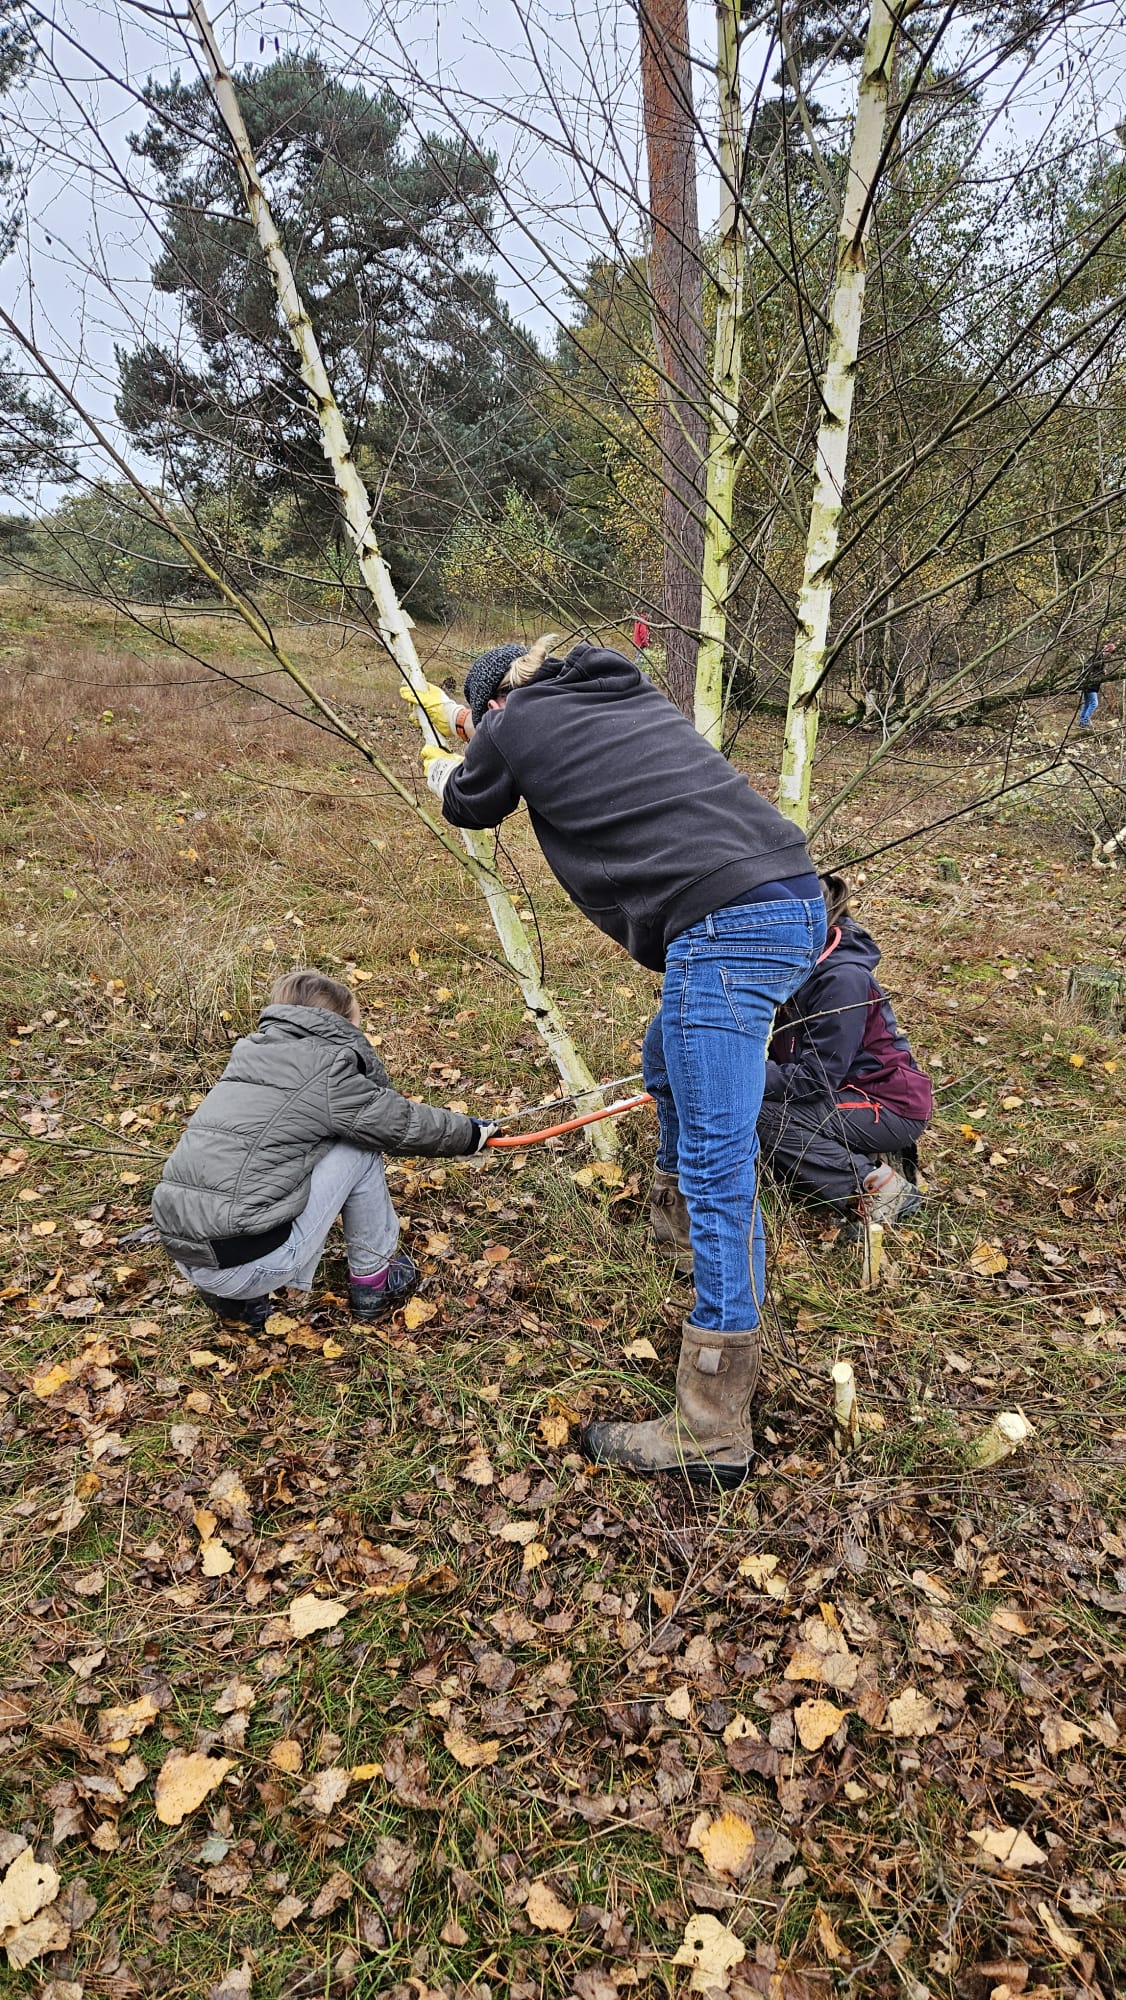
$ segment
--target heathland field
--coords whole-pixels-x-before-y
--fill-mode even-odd
[[[339,739],[284,711],[288,687],[233,623],[185,616],[174,652],[127,618],[10,589],[1,597],[5,1077],[0,1103],[4,1331],[0,1375],[0,1862],[30,1846],[61,1881],[6,1975],[13,1996],[381,1996],[404,2000],[623,2000],[710,1988],[787,2000],[837,1993],[902,2000],[1110,1999],[1126,1987],[1123,1760],[1126,1755],[1126,1057],[1120,1023],[1085,1021],[1064,995],[1071,966],[1122,966],[1123,874],[1091,869],[1081,800],[1065,787],[1002,791],[1036,755],[1033,739],[943,735],[856,794],[820,846],[822,861],[855,856],[859,909],[884,944],[886,984],[937,1089],[924,1221],[889,1243],[885,1284],[863,1292],[857,1256],[810,1216],[771,1204],[773,1298],[757,1477],[722,1497],[590,1469],[575,1448],[580,1418],[667,1406],[679,1323],[692,1297],[650,1253],[651,1113],[623,1121],[621,1166],[592,1171],[580,1141],[391,1175],[407,1243],[425,1272],[416,1301],[376,1333],[351,1326],[338,1256],[309,1315],[278,1314],[260,1341],[225,1336],[139,1231],[161,1162],[279,970],[308,961],[354,983],[390,1074],[405,1091],[494,1116],[553,1096],[555,1084],[472,885]],[[595,1075],[634,1073],[656,986],[565,905],[521,820],[505,831],[502,865]],[[414,785],[417,742],[388,669],[363,634],[330,624],[285,633],[320,685]],[[864,1423],[857,1452],[833,1446],[828,1372],[841,1356],[855,1364]],[[990,1472],[972,1469],[974,1442],[997,1412],[1021,1410],[1035,1428],[1024,1450]],[[777,723],[750,721],[735,755],[767,790],[777,761]],[[457,673],[478,634],[421,634],[432,673]],[[856,757],[851,733],[826,734],[825,799]],[[1119,724],[1103,719],[1089,755],[1116,770]]]

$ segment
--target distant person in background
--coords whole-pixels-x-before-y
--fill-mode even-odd
[[[1099,696],[1103,683],[1108,677],[1117,649],[1116,641],[1111,640],[1096,649],[1086,666],[1081,684],[1081,703],[1078,719],[1078,726],[1083,729],[1090,726],[1099,704]]]
[[[931,1082],[916,1064],[887,999],[874,976],[881,955],[872,937],[850,915],[848,883],[836,874],[821,877],[828,923],[826,946],[807,981],[778,1011],[770,1047],[758,1132],[764,1163],[773,1178],[850,1220],[888,1225],[905,1221],[921,1207],[923,1198],[914,1183],[888,1162],[887,1155],[912,1157],[933,1112]]]

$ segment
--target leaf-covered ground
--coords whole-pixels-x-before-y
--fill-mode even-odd
[[[773,1204],[774,1298],[757,1478],[721,1498],[591,1470],[574,1447],[579,1417],[666,1404],[686,1292],[651,1255],[644,1218],[653,1129],[633,1119],[618,1175],[590,1175],[581,1150],[541,1149],[465,1167],[402,1163],[391,1180],[424,1286],[408,1310],[375,1334],[350,1326],[336,1251],[313,1303],[279,1313],[258,1342],[224,1336],[154,1249],[134,1242],[160,1162],[278,970],[307,958],[354,980],[392,1075],[414,1092],[487,1110],[537,1103],[553,1086],[472,896],[331,740],[226,691],[108,620],[8,598],[4,855],[8,1072],[0,1098],[4,1332],[0,1381],[0,1931],[13,1995],[374,1996],[408,2000],[601,2000],[707,1989],[796,2000],[812,1995],[1109,1997],[1125,1987],[1126,1464],[1125,1053],[1114,1027],[1083,1024],[1062,998],[1072,963],[1121,964],[1121,876],[1094,874],[1059,802],[1022,796],[941,834],[963,881],[936,880],[932,840],[870,865],[863,908],[886,947],[888,985],[937,1086],[925,1224],[891,1243],[887,1284],[873,1294],[818,1220]],[[507,842],[563,1000],[602,1076],[632,1072],[654,985],[569,913],[519,828]],[[956,804],[967,770],[989,776],[992,746],[962,738],[864,803],[838,838],[873,846]],[[296,642],[355,713],[391,711],[392,685],[333,633]],[[860,1450],[844,1460],[832,1445],[827,1375],[840,1356],[855,1363],[864,1421]],[[1036,1429],[1025,1450],[989,1473],[970,1469],[974,1442],[998,1411],[1021,1409]],[[193,620],[195,650],[246,669],[228,629]],[[765,782],[775,750],[765,730],[744,753]],[[405,771],[414,767],[406,723],[385,725]]]

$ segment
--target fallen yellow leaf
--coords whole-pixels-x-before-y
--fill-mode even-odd
[[[200,1752],[186,1753],[174,1749],[168,1755],[157,1778],[155,1801],[156,1816],[164,1825],[177,1826],[207,1798],[233,1767],[232,1759],[214,1758]]]
[[[637,1359],[659,1360],[659,1356],[651,1341],[642,1336],[631,1341],[624,1347],[623,1352],[627,1357]]]
[[[817,1751],[837,1732],[847,1713],[823,1697],[796,1705],[793,1713],[798,1736],[803,1748],[809,1751]]]
[[[586,1165],[572,1174],[572,1181],[582,1187],[592,1187],[597,1180],[608,1186],[618,1187],[624,1184],[624,1173],[615,1163],[607,1161],[595,1161]]]
[[[285,1774],[296,1775],[303,1769],[303,1749],[301,1743],[295,1739],[279,1739],[271,1747],[268,1754],[270,1764]]]
[[[434,1303],[413,1296],[406,1304],[403,1316],[405,1328],[413,1333],[437,1315],[438,1308]]]
[[[860,1670],[860,1662],[857,1656],[851,1653],[842,1634],[833,1628],[824,1617],[810,1617],[804,1621],[801,1629],[802,1639],[784,1670],[784,1679],[817,1681],[846,1692],[854,1686]]]
[[[31,1378],[30,1387],[39,1400],[46,1400],[73,1379],[71,1363],[57,1363],[53,1367],[41,1374]]]
[[[130,1704],[109,1707],[98,1712],[97,1721],[97,1737],[99,1742],[127,1739],[146,1730],[156,1718],[159,1713],[158,1705],[151,1695],[145,1694]]]
[[[896,1738],[917,1738],[932,1734],[941,1726],[942,1715],[937,1705],[910,1686],[901,1695],[889,1702],[887,1715],[892,1734]]]
[[[337,1600],[320,1598],[312,1593],[304,1593],[293,1600],[288,1609],[288,1618],[291,1635],[298,1640],[318,1631],[333,1628],[347,1615],[347,1606]]]
[[[460,1729],[452,1727],[444,1731],[443,1740],[448,1751],[462,1767],[471,1770],[494,1764],[499,1754],[500,1739],[491,1739],[481,1742],[476,1742]]]
[[[1056,1914],[1045,1900],[1037,1904],[1037,1913],[1052,1943],[1064,1959],[1069,1959],[1080,1955],[1083,1948],[1080,1939],[1059,1922]]]
[[[1012,1636],[1028,1636],[1033,1629],[1021,1613],[1004,1607],[997,1607],[990,1613],[990,1624],[999,1631]]]
[[[815,1914],[821,1946],[829,1959],[839,1963],[849,1961],[850,1954],[840,1938],[827,1911],[818,1903]]]
[[[11,1862],[0,1884],[0,1934],[19,1925],[28,1923],[38,1911],[53,1902],[59,1893],[60,1877],[50,1864],[38,1863],[30,1846],[25,1846]]]
[[[536,1929],[565,1934],[575,1922],[575,1911],[560,1900],[548,1883],[538,1878],[531,1885],[525,1906],[525,1913],[529,1921]]]
[[[1054,1757],[1077,1747],[1082,1741],[1082,1731],[1077,1725],[1063,1717],[1055,1714],[1046,1714],[1040,1722],[1040,1732],[1049,1755]]]
[[[752,1554],[742,1558],[738,1565],[738,1574],[745,1576],[762,1592],[777,1599],[783,1599],[787,1595],[788,1587],[787,1579],[779,1570],[779,1557],[771,1554]]]
[[[706,1865],[713,1873],[738,1878],[747,1868],[753,1853],[756,1837],[754,1828],[738,1812],[726,1811],[712,1821],[707,1814],[701,1814],[694,1824],[689,1835],[688,1845],[700,1851]]]
[[[1004,1827],[970,1831],[969,1838],[986,1856],[999,1862],[1004,1868],[1015,1871],[1027,1866],[1042,1864],[1048,1860],[1046,1852],[1037,1846],[1023,1830],[1004,1826]]]
[[[1000,1248],[985,1242],[981,1242],[976,1245],[971,1253],[969,1261],[970,1268],[976,1275],[987,1277],[1002,1274],[1008,1267],[1008,1258]]]
[[[479,1487],[486,1487],[492,1485],[495,1475],[493,1466],[483,1445],[478,1444],[473,1450],[459,1474],[460,1478]]]
[[[724,1993],[729,1989],[731,1969],[742,1962],[746,1955],[745,1947],[739,1938],[710,1914],[695,1915],[687,1921],[683,1940],[671,1962],[691,1969],[690,1990],[699,1993],[707,1993],[714,1988]]]

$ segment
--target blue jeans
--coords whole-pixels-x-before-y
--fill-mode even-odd
[[[1099,698],[1097,690],[1088,690],[1083,696],[1078,719],[1079,727],[1085,727],[1089,726],[1099,705]]]
[[[647,1031],[643,1051],[644,1083],[656,1102],[659,1124],[658,1167],[677,1174],[688,1205],[697,1296],[691,1323],[706,1329],[741,1331],[757,1327],[765,1291],[765,1238],[756,1194],[757,1122],[763,1098],[766,1053],[776,1007],[792,996],[813,971],[827,935],[824,903],[791,899],[722,908],[675,938],[669,948],[660,1009]]]

